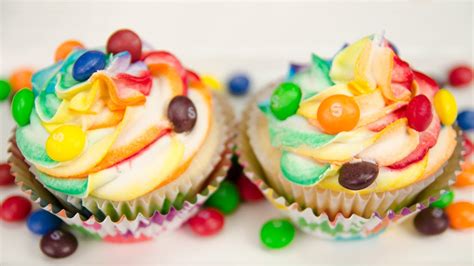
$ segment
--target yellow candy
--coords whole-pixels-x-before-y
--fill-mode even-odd
[[[440,89],[434,96],[434,106],[437,113],[441,121],[444,125],[449,126],[453,124],[456,120],[457,114],[457,107],[455,99],[453,95],[448,90],[444,89]]]
[[[208,87],[215,90],[220,91],[222,90],[222,86],[218,79],[211,75],[202,75],[201,77],[201,81]]]
[[[78,126],[72,125],[64,125],[57,128],[51,133],[46,142],[46,151],[49,157],[56,161],[61,162],[71,160],[80,155],[84,148],[86,141],[86,135],[84,131]]]

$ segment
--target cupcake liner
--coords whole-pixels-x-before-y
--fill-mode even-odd
[[[269,176],[269,174],[260,163],[255,152],[252,148],[249,136],[256,133],[249,128],[249,124],[260,115],[256,106],[257,99],[270,94],[268,89],[255,96],[242,116],[237,141],[237,152],[239,156],[239,161],[244,168],[244,172],[259,188],[270,202],[285,215],[289,217],[302,231],[325,239],[354,239],[365,238],[380,233],[389,225],[401,221],[423,209],[429,206],[430,202],[435,201],[454,181],[456,175],[460,168],[462,147],[460,139],[460,131],[456,128],[458,141],[453,155],[437,173],[419,182],[398,190],[381,193],[370,193],[366,195],[359,195],[313,188],[307,188],[295,185],[279,177]],[[305,202],[304,207],[297,202]]]

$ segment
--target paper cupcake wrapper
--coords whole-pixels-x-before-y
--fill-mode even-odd
[[[429,178],[397,191],[382,193],[374,193],[370,196],[360,196],[330,191],[312,190],[305,192],[303,187],[295,185],[285,180],[281,182],[279,177],[269,177],[260,163],[251,146],[249,135],[253,133],[249,129],[249,121],[255,118],[254,108],[257,97],[269,92],[264,91],[255,97],[244,112],[240,126],[237,141],[237,152],[239,156],[239,161],[244,168],[244,172],[257,186],[271,203],[285,215],[289,217],[303,232],[326,239],[355,239],[364,238],[378,234],[391,224],[399,222],[427,207],[441,195],[454,181],[455,177],[460,169],[462,146],[460,139],[460,131],[456,128],[458,139],[457,146],[452,156],[436,174]],[[314,204],[315,199],[325,204],[322,208],[329,211],[319,212],[314,211],[319,207]],[[281,194],[275,190],[273,186],[282,186],[285,194]],[[303,199],[306,205],[302,207],[294,198]]]

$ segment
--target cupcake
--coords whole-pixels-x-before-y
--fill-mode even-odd
[[[388,223],[383,219],[395,220],[426,206],[415,202],[418,196],[427,192],[431,201],[448,182],[458,165],[460,149],[457,145],[457,133],[452,125],[456,118],[455,103],[449,92],[439,89],[435,81],[424,74],[413,69],[395,53],[390,44],[383,36],[373,35],[362,39],[342,49],[330,61],[313,54],[309,65],[292,65],[286,80],[273,84],[259,93],[251,103],[244,115],[239,142],[242,163],[247,173],[273,203],[281,209],[306,231],[323,236],[349,238],[369,235],[384,227]]]
[[[13,136],[10,150],[12,168],[19,184],[43,207],[57,214],[67,222],[78,225],[103,238],[120,236],[151,237],[167,229],[177,227],[196,211],[203,202],[215,189],[224,176],[229,164],[229,145],[232,113],[224,99],[212,93],[200,80],[199,75],[183,66],[173,54],[165,51],[143,50],[141,39],[131,30],[119,30],[110,36],[105,48],[87,49],[77,42],[73,45],[61,45],[62,49],[70,50],[56,52],[57,63],[35,73],[32,78],[33,91],[20,91],[14,98],[12,105],[13,115],[18,124]]]

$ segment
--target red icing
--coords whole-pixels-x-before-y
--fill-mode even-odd
[[[382,130],[387,126],[397,120],[403,117],[405,117],[406,106],[403,106],[395,111],[371,123],[367,126],[369,130],[376,132],[378,132]]]
[[[431,100],[432,100],[435,94],[439,89],[438,83],[426,75],[420,72],[414,71],[414,78],[416,82],[417,82],[419,87],[419,91],[418,94],[423,94],[429,98]]]
[[[150,93],[152,85],[152,80],[150,71],[143,71],[139,76],[135,76],[125,73],[120,73],[113,77],[113,80],[116,86],[119,95],[128,95],[128,91],[131,90],[137,91],[146,96]]]
[[[392,89],[395,96],[400,95],[407,90],[410,91],[411,87],[414,77],[413,72],[408,63],[404,61],[395,55],[394,58],[394,62],[392,72]]]

